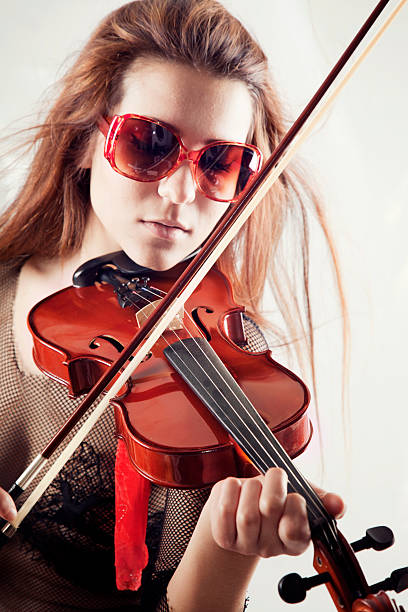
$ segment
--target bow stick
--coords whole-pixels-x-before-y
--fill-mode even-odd
[[[365,22],[315,94],[265,164],[263,168],[236,205],[223,216],[198,253],[172,288],[122,353],[95,385],[44,451],[35,458],[9,491],[13,499],[17,499],[44,466],[53,452],[124,365],[128,362],[103,398],[64,449],[20,508],[14,521],[5,523],[0,531],[4,536],[11,537],[26,516],[93,427],[111,401],[118,393],[176,315],[221,254],[280,175],[351,77],[399,12],[407,0],[400,0],[378,31],[367,44],[361,54],[345,75],[341,73],[390,0],[381,0]]]

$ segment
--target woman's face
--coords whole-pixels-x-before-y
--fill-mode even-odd
[[[100,254],[122,249],[139,264],[157,270],[168,269],[183,259],[201,244],[226,210],[229,204],[212,201],[196,190],[188,160],[184,161],[172,175],[155,182],[138,182],[115,173],[103,155],[104,137],[100,133],[97,138],[91,161],[91,210],[85,236],[87,250]],[[219,79],[185,65],[153,59],[135,62],[124,82],[124,97],[113,113],[121,115],[130,113],[147,116],[169,124],[177,131],[188,150],[198,149],[215,140],[246,142],[252,119],[252,101],[246,86],[241,82],[225,78]]]

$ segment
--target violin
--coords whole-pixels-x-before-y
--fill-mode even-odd
[[[254,353],[242,348],[246,343],[242,309],[233,302],[231,285],[222,273],[213,268],[186,303],[182,317],[175,319],[111,403],[114,407],[117,433],[126,443],[130,459],[140,473],[156,484],[169,487],[198,488],[213,484],[229,475],[244,475],[248,469],[248,462],[242,463],[225,429],[202,404],[199,389],[187,386],[194,380],[177,372],[177,360],[192,366],[201,362],[206,373],[214,356],[203,353],[209,343],[222,362],[227,364],[230,372],[244,394],[257,408],[258,413],[293,458],[301,453],[310,441],[312,431],[310,421],[306,413],[310,395],[304,383],[294,374],[273,360],[270,350]],[[40,302],[30,311],[28,323],[34,342],[33,356],[37,366],[47,375],[68,387],[69,394],[74,397],[89,391],[126,345],[134,333],[135,325],[140,326],[162,296],[166,294],[186,264],[180,264],[165,273],[142,269],[135,277],[134,264],[122,251],[92,260],[80,267],[74,275],[75,286],[66,288]],[[214,396],[214,384],[220,391],[222,381],[204,379],[204,391]]]
[[[125,441],[130,460],[141,474],[156,484],[182,488],[208,486],[229,475],[246,476],[266,472],[270,467],[279,466],[288,472],[289,490],[305,496],[315,551],[314,564],[317,574],[310,578],[302,578],[297,574],[289,574],[280,580],[279,593],[288,604],[302,601],[310,588],[325,583],[337,610],[355,612],[404,612],[384,591],[392,589],[398,592],[408,587],[408,567],[394,571],[389,578],[375,585],[368,585],[354,553],[365,548],[384,549],[394,543],[393,533],[386,527],[370,528],[362,539],[350,545],[338,530],[336,522],[327,512],[318,495],[295,467],[291,459],[301,453],[309,443],[312,431],[307,411],[310,395],[304,383],[294,374],[274,360],[268,349],[256,353],[248,352],[242,318],[245,312],[233,301],[230,283],[218,270],[212,269],[186,303],[184,311],[165,331],[146,358],[110,403],[114,406],[117,435]],[[128,342],[136,326],[140,326],[187,264],[183,263],[163,274],[136,266],[122,251],[86,262],[74,275],[75,286],[64,289],[41,301],[29,313],[29,325],[34,341],[34,358],[37,365],[45,374],[65,385],[73,397],[89,390]],[[72,321],[79,321],[74,334]]]
[[[156,296],[160,301],[144,323],[140,321],[135,325],[135,310],[142,310],[140,302],[126,312],[139,332],[122,351],[122,339],[104,331],[92,337],[90,351],[99,350],[103,343],[108,349],[107,353],[100,352],[95,361],[78,352],[71,362],[72,376],[62,375],[67,363],[60,362],[60,369],[51,375],[65,383],[73,394],[79,389],[92,387],[86,399],[70,420],[69,427],[77,421],[103,390],[105,397],[89,418],[80,438],[76,434],[54,465],[57,471],[109,402],[115,404],[119,434],[125,439],[123,424],[127,424],[130,431],[128,447],[134,446],[135,463],[147,441],[143,437],[137,444],[132,437],[140,426],[136,409],[130,417],[122,408],[127,396],[139,402],[137,387],[146,383],[133,373],[138,365],[149,373],[146,378],[168,373],[168,363],[175,370],[170,373],[171,384],[176,380],[181,386],[183,396],[198,395],[202,403],[196,412],[201,413],[203,404],[228,433],[233,442],[219,434],[214,421],[199,418],[212,433],[207,452],[223,454],[237,474],[243,465],[252,465],[262,472],[275,465],[282,467],[288,472],[290,490],[301,493],[306,499],[315,552],[314,563],[317,575],[307,579],[291,573],[280,582],[279,591],[284,600],[292,603],[303,600],[309,589],[320,584],[326,584],[336,609],[350,611],[403,612],[403,608],[385,594],[385,590],[401,591],[408,586],[408,567],[397,570],[387,579],[374,585],[368,585],[354,553],[367,548],[382,550],[393,543],[392,533],[386,528],[368,529],[365,537],[350,545],[340,533],[335,520],[329,516],[318,496],[294,466],[289,456],[273,434],[268,424],[279,434],[287,424],[293,446],[287,449],[293,454],[300,452],[310,437],[310,426],[305,414],[309,395],[301,381],[267,356],[263,357],[276,374],[278,382],[291,388],[286,397],[295,396],[293,412],[287,412],[283,422],[273,421],[254,408],[252,401],[252,382],[243,378],[246,395],[236,381],[235,369],[240,359],[229,370],[210,348],[211,332],[227,353],[234,348],[242,358],[240,339],[242,332],[235,312],[240,308],[230,302],[225,317],[213,324],[209,313],[200,311],[201,304],[192,297],[222,251],[239,230],[253,209],[280,174],[296,150],[294,146],[289,154],[289,145],[296,141],[297,147],[308,132],[303,127],[352,53],[388,2],[383,0],[378,5],[319,90],[237,204],[225,214],[200,252],[181,274],[166,296],[161,298],[164,288],[159,287]],[[150,290],[150,281],[140,279],[137,272],[127,279],[121,266],[110,265],[96,279],[98,292],[105,282],[114,286],[123,305],[124,288],[130,287],[138,302],[142,288]],[[157,469],[156,477],[184,486],[178,476],[179,465],[183,463],[195,443],[184,442],[184,451],[173,461],[165,460],[165,468],[157,468],[156,455],[161,454],[161,448],[138,468],[146,474]],[[64,431],[58,433],[44,452],[17,481],[10,491],[15,500],[65,435]],[[163,346],[168,328],[181,317],[180,308],[190,300],[191,317],[195,311],[200,334],[189,321],[177,340]],[[165,360],[159,360],[158,372],[148,370],[154,363],[154,347],[159,340]],[[41,331],[35,359],[41,364],[40,356],[49,342]],[[51,471],[35,491],[34,502],[53,477]],[[9,537],[18,525],[17,520],[1,529],[3,536]],[[207,475],[205,467],[198,476],[202,482],[210,482],[215,474]],[[27,500],[18,513],[20,521],[27,512]],[[141,391],[147,396],[152,393],[149,380]],[[306,436],[294,437],[298,423]],[[317,114],[309,125],[309,132],[321,115]],[[152,443],[164,447],[163,439]],[[205,365],[196,365],[199,355]],[[192,373],[186,361],[194,364]],[[79,291],[93,288],[82,286]],[[234,447],[228,453],[226,446]],[[197,466],[202,463],[195,457]]]

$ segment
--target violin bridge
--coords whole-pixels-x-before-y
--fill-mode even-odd
[[[158,306],[162,300],[160,299],[152,302],[143,307],[135,313],[136,319],[140,328]],[[167,327],[166,329],[172,331],[176,331],[184,328],[183,320],[184,314],[184,310],[182,307],[179,312],[175,316]]]

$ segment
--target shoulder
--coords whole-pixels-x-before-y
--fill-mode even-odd
[[[25,260],[13,260],[2,262],[0,262],[0,286],[3,294],[6,288],[11,284],[15,284],[24,261]]]
[[[33,360],[32,355],[33,341],[27,325],[27,318],[29,313],[33,306],[53,292],[53,282],[52,275],[49,273],[47,263],[35,258],[30,258],[21,266],[17,275],[13,311],[13,323],[15,347],[17,359],[20,369],[27,374],[38,374],[39,371]]]
[[[246,343],[245,345],[241,347],[250,352],[255,352],[253,353],[262,352],[268,350],[269,346],[265,336],[258,324],[249,316],[245,313],[243,313],[243,325],[245,333]]]
[[[18,279],[16,294],[16,308],[23,307],[27,312],[36,304],[53,293],[71,284],[71,276],[66,280],[62,272],[63,266],[59,260],[49,260],[37,257],[32,257],[26,260],[20,268]]]
[[[11,261],[6,262],[0,262],[0,321],[2,332],[7,334],[6,330],[11,323],[14,305],[16,289],[21,267],[23,262]]]
[[[67,262],[59,258],[49,259],[33,256],[22,264],[16,274],[16,284],[13,314],[13,323],[16,354],[20,368],[27,374],[38,374],[39,371],[32,358],[33,341],[27,325],[27,318],[31,309],[43,299],[65,287],[71,285],[72,273],[72,262]]]

